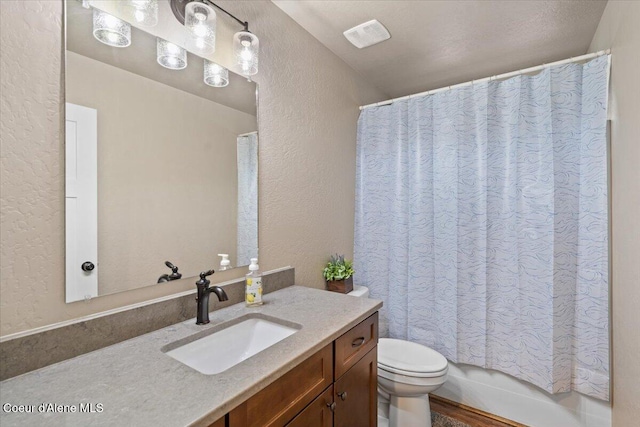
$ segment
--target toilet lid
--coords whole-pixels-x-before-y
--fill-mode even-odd
[[[428,347],[415,343],[403,340],[384,338],[380,338],[378,346],[378,363],[382,368],[392,372],[399,372],[404,371],[408,373],[434,373],[443,371],[448,368],[448,363],[445,357],[436,351]]]

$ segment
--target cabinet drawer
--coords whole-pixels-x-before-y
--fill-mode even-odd
[[[280,427],[284,425],[303,409],[333,382],[333,354],[332,343],[304,361],[280,378],[236,408],[229,413],[229,427]]]
[[[373,348],[377,345],[378,337],[378,313],[376,312],[344,334],[335,341],[335,379],[340,377],[359,360]]]
[[[333,386],[330,386],[324,393],[319,396],[289,423],[285,427],[333,427],[333,412],[332,408],[333,400]]]

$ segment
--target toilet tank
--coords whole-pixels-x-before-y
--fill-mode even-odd
[[[354,285],[354,287],[353,291],[349,292],[348,295],[359,297],[368,298],[369,296],[369,290],[367,287],[363,286]]]

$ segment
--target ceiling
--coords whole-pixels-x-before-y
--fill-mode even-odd
[[[398,97],[551,62],[586,53],[605,7],[607,0],[526,1],[522,0],[428,1],[327,1],[306,1],[272,0],[275,4],[372,84],[391,97]],[[391,32],[391,39],[367,48],[359,49],[350,44],[342,34],[345,30],[372,19],[378,19]]]

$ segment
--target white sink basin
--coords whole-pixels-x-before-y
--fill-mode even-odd
[[[211,375],[220,373],[275,344],[298,331],[300,326],[275,319],[262,317],[251,317],[190,342],[180,345],[184,341],[189,340],[188,338],[168,346],[167,355],[204,374]]]

